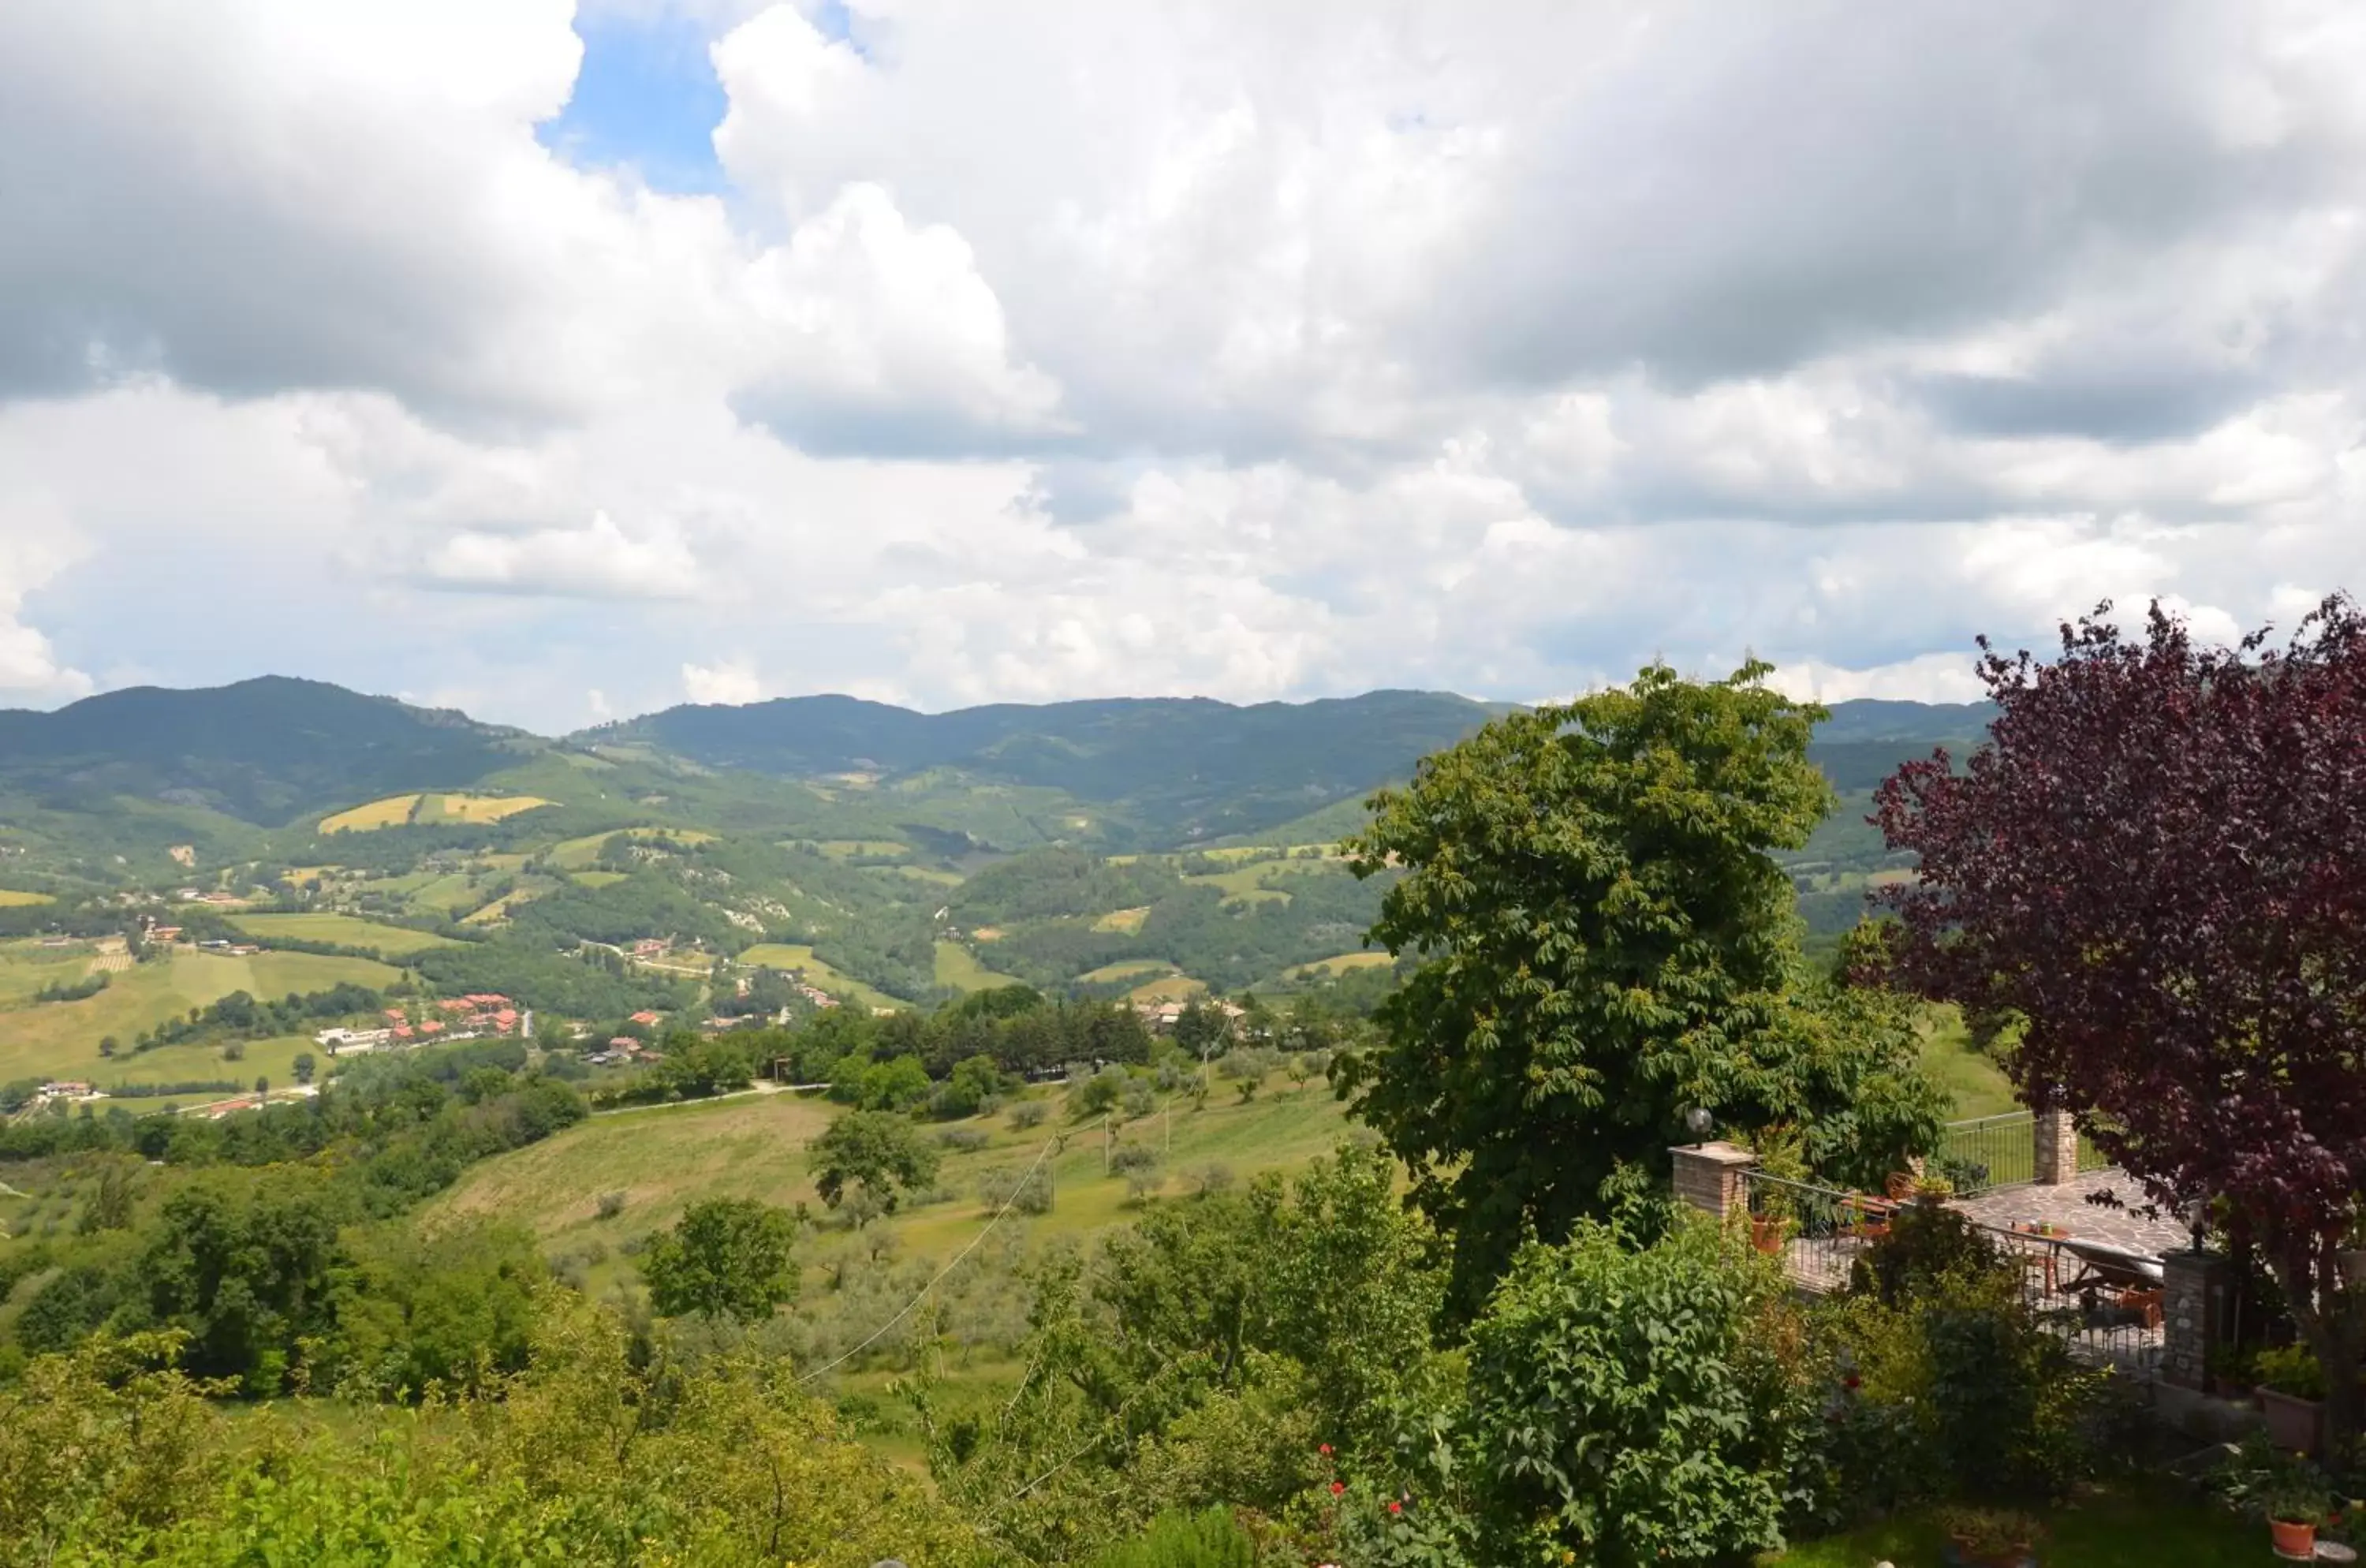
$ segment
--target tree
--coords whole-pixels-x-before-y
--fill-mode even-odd
[[[880,1199],[886,1209],[892,1212],[903,1191],[924,1188],[935,1179],[939,1160],[938,1151],[903,1117],[882,1111],[854,1111],[840,1117],[809,1146],[809,1162],[817,1192],[833,1210],[841,1204],[849,1183],[858,1183]]]
[[[2343,1286],[2336,1254],[2360,1222],[2366,1173],[2366,615],[2339,595],[2326,602],[2281,649],[2258,632],[2233,649],[2197,649],[2186,626],[2154,605],[2143,637],[2124,637],[2102,608],[2061,632],[2058,660],[2001,656],[1983,638],[1980,671],[1999,709],[1989,744],[1958,773],[1944,752],[1904,767],[1876,794],[1876,818],[1889,845],[1920,855],[1920,881],[1883,893],[1899,921],[1892,946],[1897,973],[1927,994],[2016,1019],[2022,1032],[2010,1068],[2025,1101],[2064,1111],[2159,1205],[2176,1213],[2218,1213],[2238,1245],[2253,1246],[2274,1272],[2303,1334],[2328,1371],[2329,1417],[2340,1435],[2360,1426],[2354,1371],[2366,1348],[2366,1285]]]
[[[1818,710],[1764,687],[1768,666],[1753,661],[1721,682],[1688,682],[1662,665],[1645,669],[1630,687],[1504,717],[1420,764],[1412,784],[1376,795],[1372,824],[1348,845],[1358,875],[1402,868],[1370,940],[1420,963],[1379,1013],[1384,1043],[1341,1065],[1338,1079],[1413,1174],[1412,1197],[1455,1243],[1456,1308],[1473,1313],[1530,1227],[1549,1243],[1663,1186],[1672,1145],[1693,1140],[1686,1116],[1697,1106],[1743,1132],[1776,1121],[1806,1123],[1845,1110],[1849,1071],[1807,1070],[1816,1056],[1869,1055],[1887,1071],[1915,1074],[1895,1040],[1817,1017],[1810,999],[1786,996],[1802,979],[1789,881],[1769,851],[1803,844],[1831,796],[1805,753]]]
[[[793,1257],[797,1217],[789,1210],[745,1199],[715,1199],[692,1204],[673,1228],[657,1238],[640,1263],[655,1310],[665,1316],[698,1315],[710,1321],[727,1316],[741,1322],[760,1322],[797,1293],[798,1279]]]
[[[316,1059],[309,1053],[298,1053],[292,1062],[292,1069],[295,1081],[299,1085],[309,1085],[313,1081],[317,1068]]]

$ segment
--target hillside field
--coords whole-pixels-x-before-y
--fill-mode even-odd
[[[52,896],[43,893],[5,888],[0,888],[0,908],[11,908],[44,905],[53,901]]]
[[[325,817],[318,826],[323,835],[373,830],[413,822],[467,824],[497,822],[518,813],[554,804],[546,799],[530,795],[495,795],[463,793],[416,793],[386,797]]]
[[[239,990],[265,998],[323,989],[345,981],[382,988],[401,973],[389,965],[365,959],[269,952],[243,957],[183,950],[116,974],[107,989],[78,1001],[21,1004],[0,1011],[0,1081],[33,1077],[90,1077],[102,1082],[134,1076],[129,1042],[141,1032]],[[123,1052],[111,1061],[97,1055],[98,1042],[111,1034],[122,1043]],[[211,1072],[177,1070],[148,1073],[148,1081],[214,1076]],[[142,1072],[152,1065],[141,1058]]]
[[[802,972],[807,981],[830,994],[865,1007],[896,1009],[908,1005],[834,968],[817,958],[809,944],[766,942],[749,946],[738,954],[738,962],[746,965]]]
[[[934,975],[938,985],[966,991],[989,989],[1020,983],[1012,977],[991,970],[965,947],[955,942],[941,941],[935,944]]]
[[[233,918],[231,925],[265,944],[275,938],[334,944],[373,950],[384,957],[398,958],[431,948],[450,945],[450,938],[337,913],[248,913]]]

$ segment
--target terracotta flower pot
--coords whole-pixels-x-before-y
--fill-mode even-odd
[[[1752,1242],[1754,1248],[1763,1254],[1774,1255],[1783,1250],[1789,1223],[1780,1215],[1752,1215],[1751,1223]]]
[[[2281,1556],[2290,1559],[2314,1559],[2316,1527],[2313,1521],[2295,1522],[2270,1519],[2273,1550]]]

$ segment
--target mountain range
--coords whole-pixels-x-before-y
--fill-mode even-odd
[[[807,817],[831,804],[875,821],[903,815],[992,843],[998,835],[928,807],[953,796],[995,800],[1028,842],[1076,834],[1112,848],[1162,848],[1279,829],[1301,818],[1315,828],[1380,784],[1407,777],[1415,760],[1468,734],[1505,707],[1438,692],[1379,691],[1350,698],[1237,705],[1208,699],[1152,698],[995,705],[931,715],[836,694],[787,698],[738,706],[688,705],[560,738],[546,738],[322,682],[272,676],[207,689],[130,688],[50,711],[0,710],[0,829],[67,815],[170,809],[272,829],[307,829],[322,813],[408,791],[509,790],[559,800],[661,800],[704,789],[753,821],[772,796]],[[1814,751],[1843,793],[1864,790],[1904,757],[1970,742],[1985,726],[1984,707],[1863,700],[1834,705]]]

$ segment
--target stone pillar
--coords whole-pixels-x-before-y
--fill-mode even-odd
[[[1673,1187],[1677,1199],[1720,1220],[1744,1213],[1747,1206],[1741,1176],[1756,1161],[1753,1154],[1728,1142],[1719,1140],[1671,1149],[1673,1161]]]
[[[2206,1386],[2211,1351],[2224,1337],[2231,1319],[2230,1300],[2233,1280],[2230,1260],[2220,1255],[2196,1251],[2180,1251],[2164,1256],[2164,1356],[2161,1377],[2170,1384],[2198,1391]]]
[[[2062,1185],[2071,1183],[2078,1175],[2078,1134],[2069,1113],[2057,1110],[2037,1111],[2033,1122],[2035,1141],[2034,1160],[2034,1182],[2043,1185]]]

